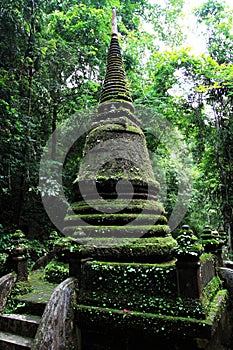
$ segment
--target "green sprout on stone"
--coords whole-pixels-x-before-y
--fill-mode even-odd
[[[180,260],[194,261],[198,260],[203,251],[203,247],[199,240],[193,233],[193,232],[188,225],[183,225],[177,238],[178,247],[175,250],[175,256]]]
[[[202,243],[206,252],[213,252],[220,248],[220,236],[218,232],[219,231],[213,230],[209,227],[211,226],[205,226],[205,227],[201,236]]]

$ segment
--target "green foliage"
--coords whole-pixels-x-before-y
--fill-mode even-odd
[[[6,313],[18,313],[16,312],[26,305],[25,304],[24,302],[19,302],[16,298],[23,295],[27,294],[32,291],[32,287],[30,283],[27,281],[23,282],[16,282],[16,283],[9,297],[8,298],[6,308],[4,311]]]
[[[6,275],[8,272],[8,268],[7,270],[6,264],[8,256],[8,254],[4,253],[0,253],[0,277]]]
[[[11,254],[15,248],[19,246],[23,248],[27,248],[28,247],[26,238],[25,237],[25,236],[21,230],[16,230],[15,232],[11,233],[4,234],[0,236],[0,241],[1,243],[0,248],[1,246],[0,251],[3,253]]]
[[[209,226],[206,226],[203,231],[201,235],[201,237],[202,243],[206,252],[213,252],[217,250],[217,249],[221,247],[220,242],[220,237],[217,231],[213,231]]]
[[[206,35],[207,45],[210,56],[216,60],[220,64],[228,63],[232,63],[232,41],[233,37],[232,33],[232,29],[233,11],[222,1],[212,0],[208,0],[198,9],[196,9],[195,14],[197,16],[198,22],[205,24],[207,30]]]
[[[54,230],[50,232],[49,237],[47,241],[48,247],[48,248],[51,252],[54,248],[54,246],[55,242],[63,237],[63,233],[62,235],[61,233]]]
[[[45,280],[51,283],[56,283],[58,284],[65,280],[65,279],[69,277],[69,271],[68,264],[56,260],[52,260],[45,268],[44,272],[44,276]]]
[[[9,256],[13,253],[14,249],[18,247],[24,248],[28,261],[28,267],[30,268],[36,260],[43,256],[48,250],[47,242],[41,241],[37,239],[27,239],[21,230],[17,230],[14,232],[4,233],[0,237],[0,262],[1,260],[0,276],[10,272],[11,267],[8,260]]]

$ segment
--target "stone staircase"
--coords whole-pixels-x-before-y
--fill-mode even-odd
[[[0,317],[0,350],[16,350],[31,349],[32,343],[36,333],[41,317],[37,316],[30,315],[10,314],[2,314]]]
[[[22,350],[31,349],[32,344],[34,339],[43,313],[46,305],[55,287],[55,285],[42,281],[38,273],[35,272],[30,275],[30,281],[32,286],[33,292],[24,295],[18,296],[14,298],[18,305],[17,309],[12,314],[4,313],[0,314],[0,350]]]

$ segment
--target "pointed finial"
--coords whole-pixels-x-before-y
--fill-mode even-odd
[[[100,99],[99,111],[108,109],[110,105],[112,109],[112,107],[114,102],[123,104],[125,109],[130,109],[133,113],[134,109],[132,102],[132,99],[127,84],[125,71],[123,65],[121,52],[118,40],[117,22],[116,15],[116,9],[114,6],[112,9],[112,34],[111,41],[108,53],[107,69],[104,81],[101,92]]]
[[[112,9],[112,35],[116,34],[115,35],[119,34],[118,33],[117,28],[117,22],[116,13],[116,9],[114,6]]]

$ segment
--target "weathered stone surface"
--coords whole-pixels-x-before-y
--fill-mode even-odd
[[[168,261],[172,259],[172,254],[176,243],[170,235],[166,237],[156,237],[139,239],[114,239],[111,243],[111,239],[92,239],[86,240],[86,245],[84,239],[82,240],[83,244],[75,251],[71,254],[73,261],[74,265],[76,260],[91,258],[102,261],[141,262],[146,262],[151,263]]]
[[[0,315],[0,327],[1,331],[2,331],[30,338],[33,338],[35,335],[41,318],[37,316],[28,315],[12,314],[4,314]]]
[[[158,349],[156,350],[184,350],[189,349],[196,350],[200,349],[211,350],[229,350],[229,338],[231,327],[225,317],[224,312],[225,308],[226,296],[219,294],[212,302],[217,303],[217,307],[215,311],[211,309],[205,320],[198,320],[194,318],[176,317],[172,317],[150,313],[138,312],[126,309],[120,310],[84,305],[78,305],[77,308],[76,320],[84,336],[82,340],[82,350],[101,349],[105,350],[109,349],[114,350],[118,349],[125,350]],[[226,327],[227,333],[225,332],[224,327]],[[92,331],[92,339],[90,337]],[[122,339],[122,343],[118,342]]]
[[[104,81],[104,84],[102,88],[100,100],[100,107],[104,108],[104,103],[108,102],[106,103],[117,101],[122,101],[129,109],[133,110],[132,100],[127,84],[125,72],[123,65],[121,53],[118,40],[116,32],[112,36],[110,47],[108,55],[108,60],[107,69]]]
[[[74,336],[73,307],[73,303],[75,299],[75,279],[69,278],[61,283],[54,291],[46,307],[43,315],[41,321],[39,328],[32,346],[32,350],[51,350],[60,349],[58,350],[67,349],[77,349],[78,343],[79,342],[74,340]]]
[[[233,269],[224,267],[220,267],[222,268],[219,268],[219,271],[220,275],[225,282],[227,287],[227,288],[231,294],[232,296],[233,294]]]
[[[49,253],[43,256],[36,260],[36,261],[32,267],[31,270],[34,271],[43,267],[44,268],[54,257],[54,252],[49,252]]]
[[[7,299],[11,292],[15,284],[16,280],[16,275],[12,273],[9,274],[0,278],[0,312],[2,312],[5,308],[7,301]]]
[[[31,349],[32,339],[30,338],[17,335],[6,332],[0,332],[0,349],[9,350],[27,350]]]

